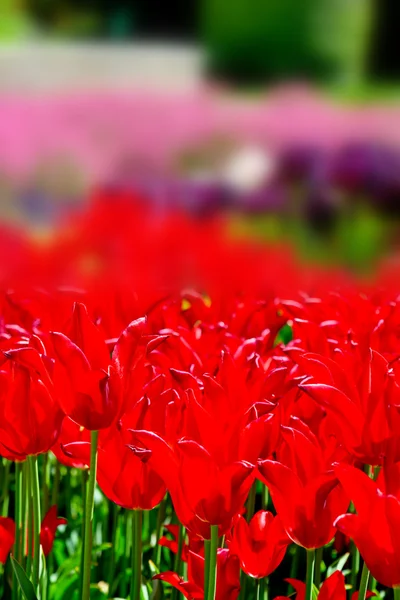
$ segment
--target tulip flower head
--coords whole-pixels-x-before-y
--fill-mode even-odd
[[[277,453],[278,461],[271,460],[261,461],[258,466],[261,479],[269,488],[273,502],[287,534],[292,541],[308,549],[323,547],[332,539],[335,533],[334,522],[337,517],[348,506],[349,502],[336,476],[331,464],[327,463],[323,450],[316,437],[304,424],[298,423],[298,429],[282,427],[282,443]]]
[[[15,541],[15,523],[13,519],[6,517],[0,517],[0,563],[5,564],[7,560],[9,554]]]
[[[204,557],[189,551],[188,564],[188,581],[184,581],[179,575],[173,572],[165,572],[155,576],[154,579],[159,579],[168,583],[180,591],[187,600],[202,600],[204,597]],[[237,557],[230,554],[229,550],[225,549],[219,549],[217,556],[217,565],[216,600],[236,600],[240,592],[239,561]]]
[[[40,535],[40,543],[43,549],[44,556],[47,556],[52,550],[56,534],[57,528],[62,525],[67,525],[67,519],[63,518],[57,516],[57,506],[53,504],[47,512],[42,521]]]
[[[229,547],[231,554],[238,556],[241,568],[245,573],[254,578],[264,578],[271,574],[279,565],[283,560],[287,547],[291,542],[286,533],[278,516],[274,517],[270,512],[264,511],[259,511],[251,518],[249,525],[245,518],[240,516],[234,527],[233,535],[231,543]]]
[[[118,380],[115,376],[106,342],[99,330],[89,317],[86,308],[83,304],[75,303],[69,330],[70,337],[60,332],[54,332],[50,335],[55,355],[54,378],[54,383],[63,412],[80,425],[89,430],[96,430],[109,427],[115,420],[119,414],[121,399]]]
[[[357,514],[345,514],[338,517],[335,523],[336,527],[344,534],[353,540],[372,575],[379,582],[388,587],[400,587],[400,572],[399,567],[400,545],[400,462],[383,468],[376,482],[369,478],[365,473],[349,465],[340,465],[336,467],[336,474],[346,492],[354,504]]]
[[[23,460],[26,456],[40,454],[48,451],[56,441],[60,433],[64,415],[59,405],[57,394],[49,377],[52,370],[52,364],[48,357],[40,355],[38,351],[31,347],[10,350],[6,353],[7,359],[0,371],[0,430],[1,434],[0,451],[4,448],[3,454],[8,458]]]

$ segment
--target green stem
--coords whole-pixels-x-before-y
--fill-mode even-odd
[[[316,586],[319,590],[320,587],[321,581],[321,565],[323,557],[323,547],[316,549],[315,560],[315,573],[314,582]]]
[[[33,517],[33,507],[31,491],[31,473],[29,459],[25,462],[26,488],[26,524],[27,534],[26,539],[27,564],[26,573],[29,578],[31,573],[32,559],[33,531],[32,521]]]
[[[178,537],[178,549],[177,553],[175,557],[174,567],[174,571],[180,575],[181,575],[182,553],[185,535],[185,529],[182,524],[179,524]]]
[[[368,568],[364,561],[361,577],[359,592],[358,596],[358,600],[365,600],[368,586],[369,576],[370,574]]]
[[[248,577],[244,571],[241,571],[240,576],[240,591],[239,600],[244,600],[246,599],[247,591],[247,587]]]
[[[204,556],[205,560],[204,567],[204,600],[208,600],[208,586],[210,567],[210,561],[211,541],[209,540],[204,540]]]
[[[93,525],[94,503],[94,496],[96,480],[97,466],[98,431],[91,431],[91,438],[90,467],[86,497],[85,532],[85,536],[83,550],[84,557],[83,562],[83,573],[82,596],[82,600],[90,600],[91,565],[92,547]]]
[[[72,496],[71,491],[71,468],[67,467],[65,474],[63,478],[63,485],[65,492],[65,498],[64,513],[67,520],[72,520],[71,509],[71,504],[69,500]],[[96,470],[97,468],[97,456],[96,458]]]
[[[256,579],[256,600],[262,600],[261,595],[261,581],[260,579]]]
[[[293,545],[294,547],[294,553],[293,558],[291,563],[290,574],[290,578],[292,579],[296,579],[297,577],[300,558],[300,553],[303,549],[301,547],[297,545]],[[288,585],[287,595],[290,595],[292,593],[293,589],[290,583]]]
[[[122,572],[121,593],[122,597],[126,598],[128,594],[128,579],[125,575],[127,571],[128,567],[128,563],[130,552],[131,543],[130,538],[130,533],[133,528],[134,527],[130,527],[131,517],[131,511],[125,510],[122,518],[123,520],[123,526],[122,528],[125,536],[124,543],[124,553],[122,559],[122,563],[121,567]]]
[[[9,596],[9,578],[8,574],[10,569],[10,563],[8,563],[8,569],[6,565],[0,564],[0,592],[1,598],[8,598]]]
[[[262,579],[260,581],[260,600],[268,600],[268,577],[266,577]]]
[[[305,600],[312,600],[312,595],[314,578],[315,560],[315,549],[307,549],[307,560],[306,583],[306,589]]]
[[[43,572],[41,575],[41,597],[40,595],[41,600],[47,600],[48,597],[49,583],[48,560],[49,557],[45,558],[43,554]]]
[[[111,518],[112,504],[107,502],[104,507],[104,511],[102,516],[101,535],[101,544],[107,543],[109,540],[109,527]],[[97,572],[101,581],[104,579],[103,573],[107,572],[109,553],[107,552],[102,552],[97,562]],[[110,551],[113,552],[113,546]]]
[[[181,576],[182,560],[182,552],[185,535],[185,529],[182,524],[179,524],[178,537],[178,545],[177,552],[175,556],[174,565],[174,572]],[[171,600],[176,600],[178,596],[178,590],[175,588],[173,588],[171,598]]]
[[[60,481],[61,472],[60,469],[60,463],[56,460],[54,479],[52,487],[52,492],[51,505],[58,505],[58,497]]]
[[[156,530],[156,535],[155,546],[153,551],[154,561],[157,567],[160,568],[161,557],[161,553],[162,547],[158,544],[161,537],[163,525],[165,519],[166,509],[166,501],[167,495],[161,502],[158,508]]]
[[[15,510],[16,532],[14,551],[15,556],[20,563],[21,560],[21,546],[23,542],[22,533],[22,478],[23,464],[20,462],[15,462]],[[19,588],[16,576],[14,570],[13,571],[12,596],[13,600],[17,600],[19,596]]]
[[[109,567],[108,581],[109,585],[109,596],[112,597],[114,579],[115,577],[115,561],[117,542],[118,520],[119,506],[113,502],[112,511],[112,520],[111,545],[112,543],[111,551],[111,555]]]
[[[373,578],[370,578],[370,573],[364,561],[361,577],[358,600],[365,600],[368,589],[373,586]],[[360,565],[360,555],[358,550],[353,541],[352,543],[352,551],[353,559],[351,577],[352,590],[356,592],[357,586],[357,577]],[[374,480],[379,476],[380,466],[375,467],[366,465],[365,469],[372,480]]]
[[[21,514],[22,518],[21,525],[21,539],[20,554],[17,559],[24,568],[25,566],[25,559],[27,539],[27,507],[29,484],[29,480],[27,472],[27,461],[21,463],[22,476],[21,503]]]
[[[251,487],[247,502],[246,511],[246,519],[249,523],[254,514],[255,509],[256,491],[256,482],[257,484],[256,480]]]
[[[54,571],[54,557],[53,553],[51,553],[44,559],[46,560],[47,578],[46,593],[48,599],[50,596],[50,589],[51,583],[50,576]]]
[[[360,569],[360,555],[358,550],[356,546],[352,540],[351,542],[351,558],[352,556],[351,568],[350,583],[352,587],[353,592],[357,590],[357,580]]]
[[[207,595],[207,600],[215,600],[216,589],[217,573],[217,556],[219,536],[218,533],[218,525],[211,525],[211,530],[210,551],[208,556],[209,566],[208,572],[209,576],[208,578]]]
[[[269,490],[267,486],[263,486],[262,491],[262,504],[263,510],[267,511],[268,510],[269,498]]]
[[[88,476],[89,476],[88,472],[85,468],[81,473],[82,481],[81,480],[82,488],[82,512],[81,541],[81,546],[80,571],[80,597],[82,597],[83,589],[83,582],[84,560],[85,534],[86,522],[86,502],[87,492]]]
[[[370,574],[368,585],[368,591],[376,591],[376,586],[377,582],[375,578]]]
[[[29,456],[30,469],[31,475],[31,492],[33,507],[33,525],[32,529],[33,545],[33,556],[32,579],[32,584],[36,592],[39,584],[40,550],[40,540],[41,518],[40,495],[39,477],[38,468],[38,461],[37,456]]]
[[[1,512],[2,516],[6,517],[8,513],[9,497],[9,483],[10,475],[11,461],[6,460],[3,477],[3,487],[1,497],[2,508]]]
[[[48,479],[49,463],[49,455],[50,454],[46,453],[43,458],[43,471],[44,476],[43,481],[43,514],[46,514],[49,508],[49,483]]]
[[[131,587],[130,600],[140,600],[141,590],[142,560],[142,537],[143,515],[143,511],[139,509],[133,511],[132,546],[132,570]]]
[[[393,587],[394,600],[400,600],[400,589],[399,587],[395,587],[394,589]]]

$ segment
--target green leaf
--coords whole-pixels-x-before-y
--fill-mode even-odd
[[[284,324],[279,331],[274,341],[274,347],[280,344],[287,345],[293,338],[293,334],[291,326],[288,324]]]
[[[33,585],[27,576],[24,570],[21,566],[15,559],[12,555],[11,557],[11,563],[18,582],[24,596],[25,600],[38,600],[38,599],[35,593]]]
[[[103,591],[99,588],[98,584],[91,584],[90,589],[90,599],[93,600],[107,600],[108,594]]]
[[[150,571],[151,577],[160,573],[160,571],[159,569],[152,560],[149,560],[148,563]]]
[[[349,558],[350,554],[351,553],[347,552],[333,563],[330,566],[327,571],[327,577],[328,577],[333,574],[336,570],[342,571],[344,566]]]
[[[93,547],[92,550],[92,555],[96,554],[97,553],[112,549],[113,548],[112,544],[108,542],[105,542],[103,543]]]
[[[46,560],[43,550],[42,546],[40,546],[40,564],[39,575],[40,585],[46,585],[47,583],[47,576],[48,578]]]
[[[77,571],[80,564],[80,556],[77,554],[64,561],[60,566],[56,574],[57,575],[56,580],[60,579],[64,576],[69,576],[73,572]]]
[[[150,597],[149,592],[145,584],[143,584],[141,585],[141,589],[140,596],[141,600],[150,600]]]
[[[159,580],[155,580],[153,583],[153,589],[150,598],[150,600],[161,600],[162,597],[163,599],[163,593],[162,582]]]
[[[51,597],[55,600],[65,600],[70,599],[73,595],[75,591],[78,595],[79,578],[77,574],[72,574],[70,573],[65,579],[57,581],[51,588],[54,589],[54,595]]]
[[[312,600],[317,600],[319,592],[319,591],[316,585],[314,584],[313,583],[312,592]]]

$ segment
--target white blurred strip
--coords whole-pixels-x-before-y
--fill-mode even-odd
[[[140,88],[159,90],[185,91],[198,87],[201,81],[202,52],[196,46],[153,43],[114,44],[98,43],[42,43],[0,46],[0,92],[22,93],[29,92],[53,92],[77,90],[100,90]]]

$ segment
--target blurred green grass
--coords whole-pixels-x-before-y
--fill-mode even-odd
[[[392,251],[394,242],[397,237],[399,224],[391,219],[380,216],[367,205],[360,203],[352,212],[339,215],[334,226],[328,231],[318,231],[303,219],[297,217],[273,215],[233,216],[230,221],[230,232],[235,237],[250,237],[254,240],[292,246],[299,259],[316,264],[332,266],[343,266],[352,271],[363,273],[371,272],[383,257]]]

